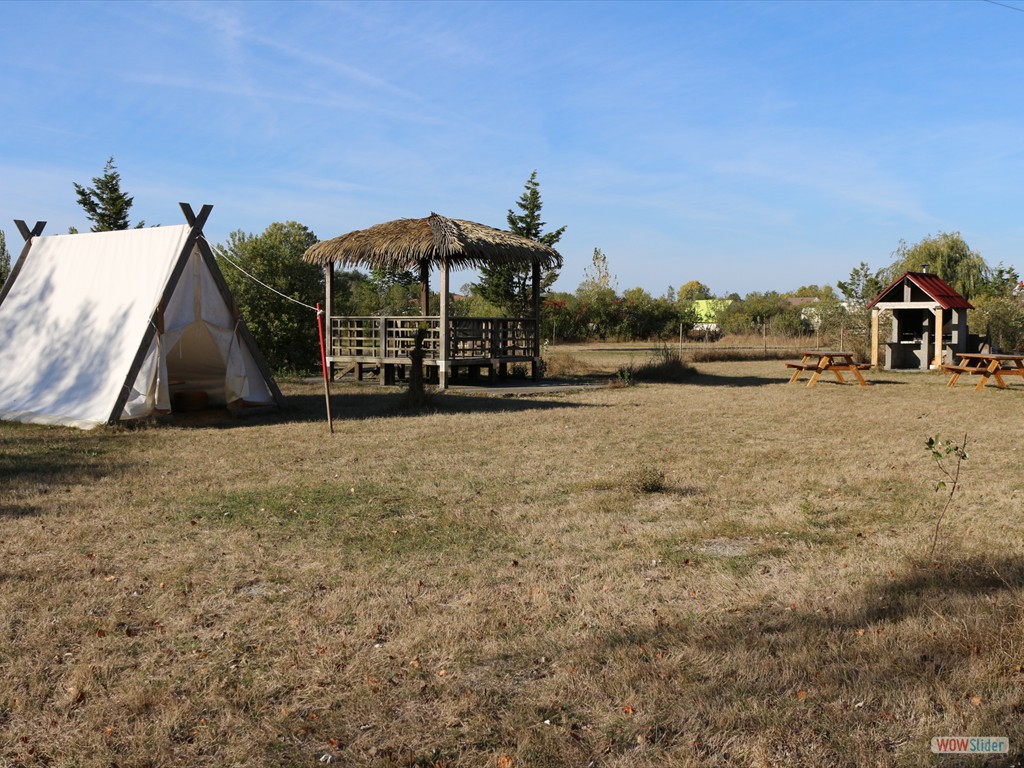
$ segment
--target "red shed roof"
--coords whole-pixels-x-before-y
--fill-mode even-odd
[[[880,302],[885,301],[888,294],[901,285],[906,280],[914,284],[944,309],[974,309],[971,304],[945,281],[936,275],[928,273],[907,272],[895,280],[878,295],[873,301],[868,304],[868,309]],[[890,300],[902,301],[902,296]]]

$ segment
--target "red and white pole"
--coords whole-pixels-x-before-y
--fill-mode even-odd
[[[333,423],[330,400],[329,375],[326,357],[323,321],[323,314],[320,303],[316,303],[316,307],[321,359],[325,391],[326,410],[330,433],[333,434]]]

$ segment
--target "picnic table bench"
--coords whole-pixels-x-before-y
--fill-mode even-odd
[[[832,351],[814,350],[802,352],[802,360],[798,362],[786,362],[786,367],[794,371],[788,383],[796,382],[804,372],[811,372],[811,376],[807,387],[815,386],[822,373],[829,370],[833,373],[840,384],[847,383],[841,372],[852,372],[860,386],[867,386],[868,382],[862,376],[861,371],[871,369],[869,364],[855,362],[853,353]]]
[[[957,353],[961,360],[960,364],[944,364],[942,367],[944,371],[952,374],[946,387],[953,387],[961,375],[976,375],[981,377],[975,389],[981,391],[990,379],[994,379],[999,387],[1005,389],[1007,385],[1002,377],[1015,375],[1024,377],[1024,355],[1020,355],[989,353]]]

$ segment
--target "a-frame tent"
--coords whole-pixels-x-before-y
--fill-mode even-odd
[[[0,419],[86,428],[173,411],[174,404],[224,406],[236,411],[252,407],[280,406],[284,400],[240,315],[202,230],[213,206],[203,206],[198,215],[185,203],[180,204],[189,224],[107,232],[41,236],[45,221],[30,229],[21,221],[15,222],[27,242],[0,295]]]

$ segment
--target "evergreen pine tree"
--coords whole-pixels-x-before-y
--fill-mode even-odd
[[[524,316],[529,314],[532,285],[531,268],[512,265],[489,265],[481,268],[481,280],[476,286],[480,295],[512,316]],[[535,169],[525,184],[523,193],[517,202],[520,214],[509,208],[507,215],[508,231],[553,247],[565,231],[565,225],[551,232],[543,233],[545,222],[540,219],[542,204]],[[558,269],[543,269],[541,276],[541,291],[546,291],[558,278]]]
[[[114,163],[114,158],[110,157],[105,165],[103,174],[92,179],[93,187],[85,187],[73,182],[78,198],[78,203],[84,210],[88,219],[93,222],[92,232],[124,230],[129,228],[129,212],[133,204],[133,198],[122,191],[120,176]],[[136,227],[143,227],[145,222],[140,222]]]

